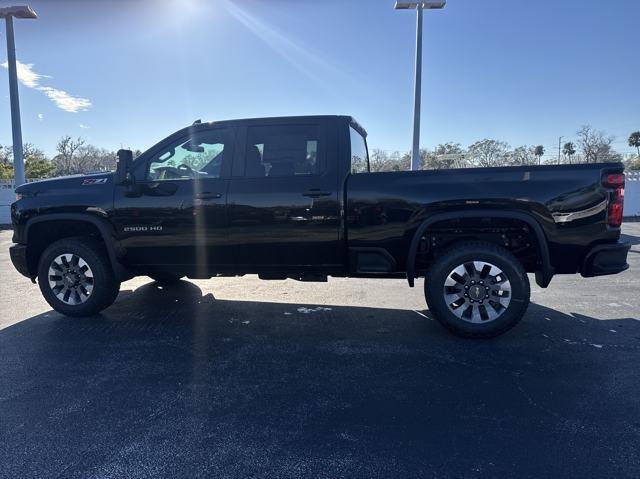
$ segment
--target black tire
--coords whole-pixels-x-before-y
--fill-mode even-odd
[[[527,274],[518,259],[506,249],[491,243],[479,241],[469,241],[456,244],[444,251],[430,266],[425,279],[425,296],[428,307],[432,314],[443,326],[456,335],[471,338],[491,338],[504,333],[516,325],[526,312],[530,298],[530,287]],[[506,276],[507,283],[500,274],[482,276],[475,266],[468,266],[474,262],[489,263]],[[453,277],[455,269],[462,265],[465,273],[462,278],[458,275],[456,280],[449,279],[449,285],[453,282],[453,286],[446,286],[447,278]],[[473,278],[487,278],[480,287],[480,281],[476,281],[470,286]],[[448,304],[446,293],[453,293],[449,298],[460,298]],[[501,304],[507,301],[506,295],[510,298],[506,307]],[[498,316],[492,319],[488,317],[488,313]],[[511,291],[498,291],[509,287]],[[490,287],[485,296],[484,290]],[[474,323],[471,317],[475,312]],[[473,313],[468,313],[469,307]]]
[[[119,292],[120,284],[116,279],[106,252],[103,245],[98,241],[89,237],[78,237],[74,238],[66,238],[55,242],[46,249],[40,257],[38,269],[38,281],[40,289],[45,299],[54,310],[67,316],[77,317],[94,315],[111,305],[115,300]],[[91,284],[92,290],[86,299],[78,304],[69,304],[58,297],[50,283],[50,269],[55,259],[67,254],[74,255],[82,259],[90,269],[92,276]],[[81,298],[77,294],[75,298]]]
[[[167,272],[160,272],[152,274],[148,276],[155,281],[160,285],[165,286],[175,285],[175,284],[179,283],[183,275],[176,274]]]

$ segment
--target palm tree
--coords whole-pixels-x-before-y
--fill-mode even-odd
[[[628,142],[629,146],[638,148],[637,149],[639,159],[640,157],[640,131],[634,131],[629,137]]]
[[[538,164],[539,166],[541,162],[541,158],[544,154],[545,153],[544,146],[540,145],[539,145],[535,147],[534,151],[534,155],[538,157]]]
[[[564,144],[563,149],[563,154],[569,158],[569,163],[571,163],[571,159],[572,157],[576,152],[574,144],[572,142],[568,142]]]

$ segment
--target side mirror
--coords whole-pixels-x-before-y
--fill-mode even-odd
[[[133,154],[131,150],[120,149],[117,153],[117,162],[115,175],[115,179],[117,184],[123,184],[127,182],[128,176],[130,172],[133,161]]]

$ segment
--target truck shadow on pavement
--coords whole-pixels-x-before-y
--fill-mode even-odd
[[[165,290],[152,283],[121,294],[116,304],[97,317],[71,319],[49,311],[0,331],[0,440],[0,477],[101,477],[108,476],[197,477],[412,477],[426,475],[437,477],[626,477],[640,474],[640,407],[637,400],[640,351],[640,322],[637,317],[605,320],[559,312],[533,303],[523,322],[508,334],[490,341],[461,340],[446,333],[426,312],[373,308],[218,300],[191,283],[185,282]]]
[[[640,236],[634,235],[626,234],[622,233],[624,234],[621,234],[621,241],[626,241],[628,242],[633,246],[631,247],[635,246],[640,245]],[[631,251],[636,250],[633,252],[638,252],[636,248],[635,248]]]

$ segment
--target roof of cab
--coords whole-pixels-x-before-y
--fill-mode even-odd
[[[364,136],[367,135],[366,131],[354,117],[347,115],[304,115],[300,116],[290,116],[268,117],[245,118],[239,119],[217,120],[206,122],[200,122],[200,120],[196,120],[195,124],[209,125],[216,124],[252,123],[267,123],[271,122],[278,123],[289,121],[296,122],[307,120],[338,119],[348,122],[350,124]]]

